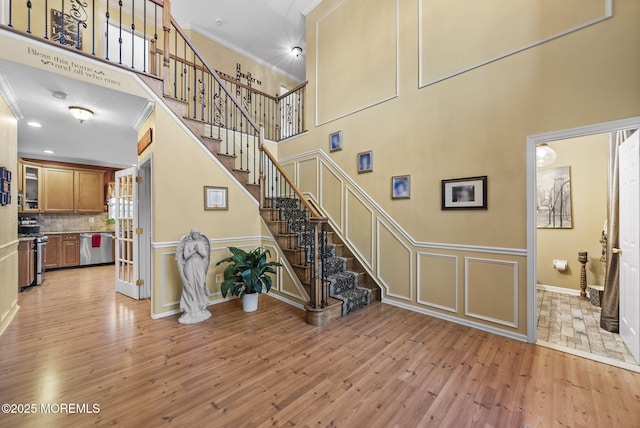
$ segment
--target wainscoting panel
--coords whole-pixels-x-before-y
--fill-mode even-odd
[[[342,212],[343,198],[343,182],[335,173],[324,165],[322,165],[321,169],[320,184],[321,182],[320,196],[321,194],[320,203],[326,213],[340,232],[343,230]]]
[[[378,219],[377,224],[377,234],[378,238],[377,247],[377,278],[386,288],[386,295],[404,300],[413,301],[413,258],[412,251],[385,223]]]
[[[458,309],[458,256],[419,252],[417,255],[417,285],[418,289],[417,302],[420,304],[435,308],[457,313]]]
[[[465,257],[465,315],[515,328],[518,328],[518,290],[519,284],[518,263],[513,261],[469,257]]]
[[[316,150],[281,160],[284,165],[296,164],[298,185],[306,180],[305,194],[330,217],[333,226],[345,224],[341,233],[347,246],[381,287],[383,302],[506,336],[523,340],[526,327],[526,301],[519,296],[526,296],[526,270],[518,267],[526,265],[526,249],[467,245],[459,243],[420,242],[414,239],[323,151]],[[314,180],[307,176],[314,171],[318,173],[319,199],[312,194]]]
[[[375,235],[374,226],[374,212],[348,187],[346,193],[345,209],[346,225],[346,238],[356,251],[369,269],[373,269],[374,249],[374,239]]]
[[[397,0],[344,0],[318,20],[315,31],[316,45],[316,126],[323,124],[378,104],[397,96],[398,88],[398,7]],[[358,25],[359,30],[355,32],[351,21],[354,17],[368,25]]]
[[[475,0],[419,0],[419,47],[420,87],[446,79],[572,32],[608,18],[612,12],[612,0],[567,0],[542,2],[538,0],[495,0],[489,3]]]
[[[290,164],[286,165],[281,165],[282,169],[284,170],[285,174],[293,180],[296,176],[296,172],[295,170],[296,164]]]
[[[318,189],[319,185],[318,176],[318,162],[316,158],[305,160],[298,163],[298,174],[296,182],[301,191],[312,195],[317,201],[318,197]]]

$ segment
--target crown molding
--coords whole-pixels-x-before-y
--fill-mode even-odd
[[[316,0],[306,8],[301,11],[302,15],[306,16],[305,17],[319,5],[324,0]]]
[[[24,118],[24,114],[19,105],[16,97],[4,73],[0,67],[0,94],[3,96],[16,119],[16,120],[20,120]]]

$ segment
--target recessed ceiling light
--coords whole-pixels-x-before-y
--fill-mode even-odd
[[[133,163],[135,164],[131,164],[131,166],[136,167],[137,167],[137,164]]]
[[[44,153],[49,154],[53,154],[55,153],[51,150],[44,150]]]
[[[67,94],[63,92],[59,91],[54,91],[53,93],[52,91],[52,96],[58,99],[59,99],[63,100],[67,98]]]
[[[30,121],[26,124],[32,127],[40,128],[43,126],[39,123],[34,121]]]

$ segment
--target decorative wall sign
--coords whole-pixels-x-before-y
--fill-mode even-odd
[[[82,49],[82,40],[80,27],[83,26],[83,22],[66,13],[65,12],[63,20],[62,12],[52,9],[51,12],[51,40],[58,43],[73,47],[78,49]]]
[[[204,186],[204,210],[228,210],[228,187]]]
[[[3,167],[0,167],[0,206],[5,206],[11,204],[11,183],[12,175],[11,171]]]
[[[142,154],[143,151],[151,144],[153,140],[152,137],[153,135],[152,128],[149,128],[141,138],[139,141],[137,145],[137,149],[138,155]]]
[[[537,228],[569,229],[572,228],[571,187],[570,172],[570,166],[561,167],[546,169],[541,169],[537,171]]]
[[[454,179],[442,180],[442,210],[467,209],[487,209],[487,176],[482,176],[478,177],[474,177]]]

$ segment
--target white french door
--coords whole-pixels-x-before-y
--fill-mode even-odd
[[[615,251],[619,251],[620,261],[620,334],[624,342],[637,362],[640,362],[640,275],[640,176],[640,131],[636,131],[633,135],[626,139],[619,148],[619,233],[620,249]]]
[[[141,298],[140,288],[137,284],[138,276],[137,256],[138,252],[138,237],[137,230],[138,226],[137,207],[138,202],[136,177],[137,173],[136,167],[126,169],[116,172],[115,221],[116,219],[115,237],[116,241],[115,262],[116,291],[137,300]]]

